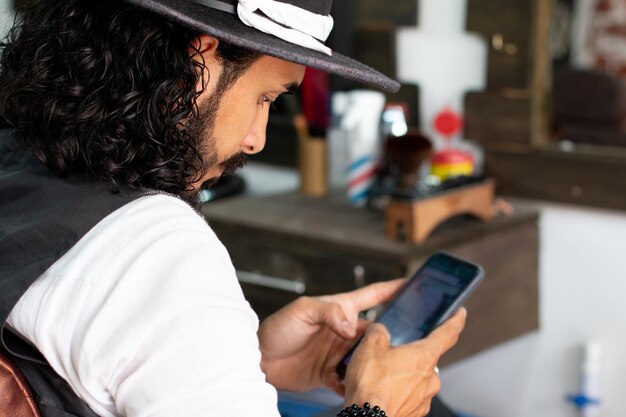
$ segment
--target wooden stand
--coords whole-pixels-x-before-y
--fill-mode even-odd
[[[299,114],[293,117],[293,122],[297,132],[298,140],[298,163],[300,178],[300,191],[303,195],[314,197],[322,197],[328,194],[327,163],[327,154],[326,139],[318,137],[310,137],[307,122],[303,115]]]
[[[495,192],[495,181],[489,179],[479,183],[453,189],[431,197],[413,201],[392,200],[386,211],[386,231],[389,239],[419,243],[424,241],[437,226],[447,219],[462,214],[470,214],[487,221],[494,217],[493,203]]]

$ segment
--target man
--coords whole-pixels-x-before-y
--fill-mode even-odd
[[[61,2],[37,2],[23,10],[3,49],[0,79],[0,115],[4,129],[0,135],[0,306],[4,352],[18,362],[34,390],[44,416],[90,415],[107,416],[210,416],[245,415],[277,416],[275,388],[301,391],[325,386],[345,395],[346,404],[369,402],[381,406],[391,417],[425,416],[440,384],[434,368],[440,355],[455,343],[466,319],[463,310],[423,341],[393,349],[384,326],[370,326],[350,365],[344,382],[337,380],[335,365],[368,327],[357,319],[358,312],[390,299],[403,282],[380,283],[347,294],[300,299],[260,324],[244,299],[227,252],[207,224],[190,208],[201,185],[241,166],[244,156],[262,151],[270,104],[281,94],[292,92],[302,80],[306,64],[392,91],[398,84],[368,68],[330,51],[323,43],[331,28],[330,1],[113,0],[101,1],[68,0]]]

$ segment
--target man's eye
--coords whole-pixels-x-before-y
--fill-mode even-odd
[[[265,103],[269,103],[270,105],[270,109],[272,110],[276,110],[276,108],[275,101],[273,101],[269,98],[267,96],[263,96],[263,102]]]

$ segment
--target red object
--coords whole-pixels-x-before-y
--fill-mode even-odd
[[[312,68],[307,67],[303,81],[300,87],[300,91],[302,103],[302,111],[307,121],[310,133],[314,136],[324,135],[328,126],[330,118],[330,97],[329,76],[326,72]]]
[[[446,108],[436,115],[434,122],[434,127],[436,132],[440,134],[446,138],[450,138],[456,134],[461,131],[463,125],[463,121],[460,115],[456,112],[449,108]]]
[[[471,154],[458,150],[452,149],[448,149],[437,153],[432,157],[432,163],[439,164],[452,164],[469,163],[473,163],[473,157]]]

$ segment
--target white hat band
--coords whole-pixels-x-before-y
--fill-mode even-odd
[[[272,0],[239,0],[237,9],[238,15],[242,22],[261,31],[278,37],[293,44],[316,50],[332,55],[331,49],[321,43],[327,39],[333,27],[334,22],[332,17],[316,14],[290,4]]]
[[[291,4],[273,0],[239,0],[237,5],[236,12],[241,21],[248,26],[277,37],[291,43],[310,49],[319,51],[332,56],[332,50],[323,44],[329,36],[334,24],[333,17],[320,15],[298,7]],[[234,5],[218,0],[191,0],[193,2],[230,13],[235,13]]]

